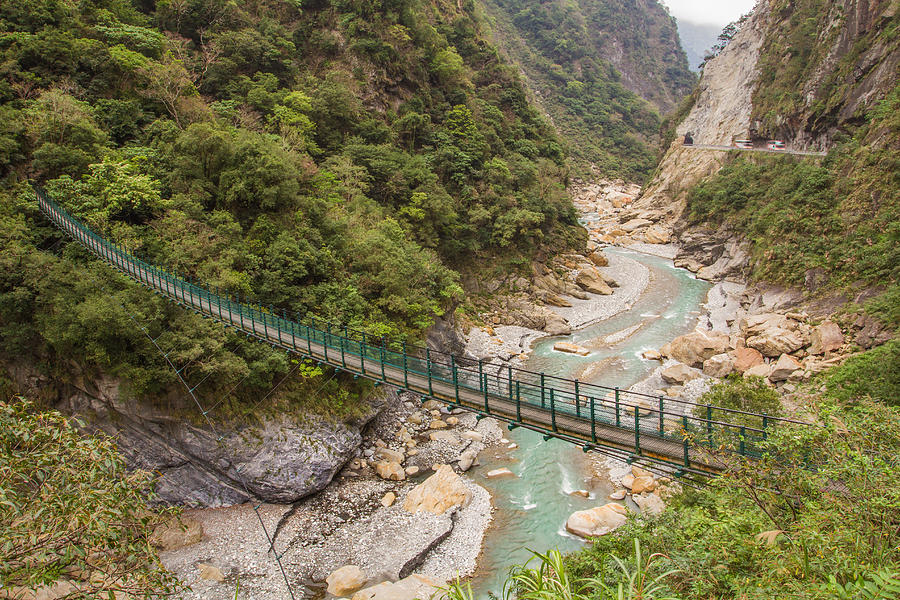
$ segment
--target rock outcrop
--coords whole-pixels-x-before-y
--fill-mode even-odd
[[[361,428],[375,415],[383,399],[372,398],[373,407],[365,418],[349,423],[332,422],[309,413],[297,414],[295,419],[285,416],[260,416],[257,423],[229,427],[220,424],[215,432],[141,400],[121,396],[119,380],[109,377],[92,378],[84,374],[70,383],[52,387],[49,381],[31,371],[29,367],[17,366],[12,369],[13,378],[22,382],[23,389],[37,385],[36,397],[56,396],[54,406],[64,412],[81,416],[88,429],[100,431],[117,438],[118,447],[128,466],[158,473],[156,492],[161,502],[199,507],[213,507],[242,503],[252,498],[277,503],[291,503],[324,488],[345,463],[352,459],[362,443]]]
[[[414,514],[419,511],[427,511],[437,515],[443,514],[452,508],[465,505],[471,497],[471,493],[462,480],[449,465],[441,465],[434,474],[413,489],[407,496],[402,507],[409,512]]]
[[[610,503],[592,509],[574,512],[566,522],[566,528],[569,532],[584,538],[597,537],[610,533],[627,522],[627,516],[628,512],[626,507],[617,503]]]

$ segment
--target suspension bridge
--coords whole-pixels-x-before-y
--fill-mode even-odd
[[[664,470],[689,482],[714,474],[724,467],[721,457],[729,454],[757,458],[762,454],[761,443],[783,419],[660,396],[652,396],[508,366],[499,366],[426,348],[415,348],[316,319],[290,319],[283,310],[280,316],[271,308],[239,301],[231,295],[191,282],[175,273],[149,264],[89,229],[41,190],[36,190],[39,207],[52,223],[100,259],[151,290],[184,307],[277,348],[373,381],[378,385],[389,385],[506,422],[509,428],[524,427],[541,433],[547,439],[556,438],[633,463]]]

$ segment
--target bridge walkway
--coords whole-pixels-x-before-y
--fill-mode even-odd
[[[655,397],[509,367],[499,367],[427,349],[409,350],[405,345],[389,344],[386,340],[326,323],[294,321],[258,306],[238,302],[234,298],[191,283],[173,273],[151,266],[91,231],[42,192],[36,192],[40,208],[54,224],[101,259],[148,288],[185,307],[268,344],[382,384],[391,385],[508,422],[510,428],[520,426],[591,449],[595,449],[631,461],[666,465],[678,475],[694,477],[713,474],[723,467],[710,450],[730,452],[752,458],[761,455],[759,445],[776,423],[784,419],[662,397]]]

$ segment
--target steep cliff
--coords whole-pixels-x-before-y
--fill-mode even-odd
[[[655,142],[658,124],[657,112],[667,113],[691,88],[695,80],[680,45],[674,20],[656,0],[625,2],[618,0],[594,0],[531,2],[520,0],[485,0],[482,4],[493,20],[494,40],[520,67],[532,92],[567,141],[574,156],[582,163],[595,163],[604,175],[620,175],[637,181],[650,172],[656,162],[652,147]]]
[[[900,92],[897,85],[900,43],[896,2],[871,2],[851,0],[788,2],[773,0],[762,3],[721,55],[707,64],[690,109],[677,128],[677,136],[629,218],[639,217],[668,226],[683,243],[681,262],[710,279],[734,276],[807,287],[807,294],[844,293],[850,300],[869,288],[868,295],[896,288],[900,259],[897,249],[900,197],[897,156],[900,149]],[[830,151],[826,159],[706,150],[681,146],[681,134],[692,133],[695,144],[730,144],[736,137],[784,137],[789,149],[822,148]]]
[[[642,195],[633,205],[638,217],[661,221],[670,226],[682,215],[689,190],[699,181],[718,171],[727,159],[727,155],[716,151],[687,148],[682,145],[682,136],[691,132],[695,144],[731,144],[733,138],[745,136],[751,124],[752,104],[751,99],[758,77],[757,63],[765,34],[768,12],[768,6],[762,2],[721,54],[707,63],[699,83],[688,101],[692,101],[692,106],[676,129],[676,136]]]

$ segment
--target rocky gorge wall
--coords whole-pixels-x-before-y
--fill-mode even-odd
[[[211,507],[232,505],[255,499],[277,503],[291,503],[325,488],[339,470],[360,451],[363,428],[378,412],[391,392],[379,387],[379,394],[370,398],[369,410],[364,417],[348,423],[334,422],[300,410],[290,415],[270,415],[211,430],[195,411],[164,410],[145,400],[125,397],[121,381],[108,377],[82,374],[64,383],[40,374],[28,366],[19,364],[8,367],[12,379],[26,396],[38,398],[67,414],[77,415],[90,431],[101,431],[116,438],[119,449],[129,467],[157,472],[156,491],[161,502],[188,506]]]

